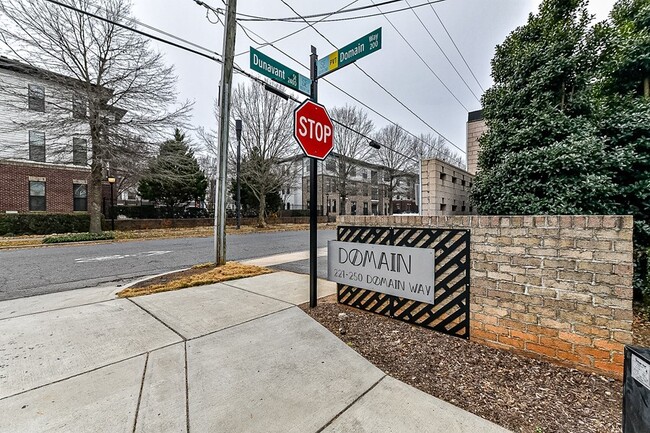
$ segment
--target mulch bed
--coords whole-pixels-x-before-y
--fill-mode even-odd
[[[616,380],[559,366],[470,342],[378,315],[337,304],[333,296],[320,301],[318,307],[312,310],[305,304],[301,308],[384,372],[423,391],[498,424],[515,432],[538,433],[608,433],[621,431],[622,403],[622,383]],[[340,331],[341,323],[339,313],[345,313],[343,336]]]

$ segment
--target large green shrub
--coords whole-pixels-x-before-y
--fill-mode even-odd
[[[14,214],[0,215],[0,236],[13,235],[41,235],[57,233],[65,233],[88,232],[90,227],[90,215],[85,214]]]
[[[106,240],[111,240],[115,238],[114,232],[91,233],[85,232],[87,233],[74,233],[60,234],[48,236],[43,239],[43,243],[48,244],[58,243],[79,242],[89,241]]]

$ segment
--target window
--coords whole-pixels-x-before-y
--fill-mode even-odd
[[[88,158],[87,155],[87,140],[75,137],[73,139],[73,165],[87,165]]]
[[[45,181],[29,181],[29,211],[46,211],[46,185]]]
[[[45,111],[45,92],[43,86],[30,84],[28,87],[28,106],[29,110],[43,112]]]
[[[85,98],[78,96],[74,96],[72,103],[72,114],[74,119],[85,119],[87,112],[87,104]]]
[[[464,212],[466,211],[466,206],[463,205],[461,208],[461,211]]]
[[[384,170],[383,179],[385,181],[390,181],[391,177],[390,173],[387,169],[385,172]]]
[[[33,161],[42,162],[46,162],[45,147],[45,134],[41,132],[33,131],[29,131],[29,159]]]
[[[356,166],[351,166],[350,171],[350,176],[355,177],[357,175],[356,170]]]
[[[452,211],[455,212],[457,211],[457,205],[452,205]]]
[[[371,171],[371,183],[373,184],[377,184],[378,180],[377,171],[373,171],[375,170]]]
[[[445,211],[446,209],[446,204],[440,204],[440,209],[441,211]]]
[[[73,184],[74,211],[87,211],[87,184]]]
[[[446,174],[442,172],[440,174],[440,178],[441,180],[445,180],[446,178]]]
[[[371,199],[374,200],[378,200],[379,198],[379,193],[378,188],[374,187],[373,189],[372,187],[372,192]]]
[[[366,169],[363,169],[362,172],[362,177],[363,179],[367,179],[368,177],[368,173]]]
[[[336,160],[333,158],[329,158],[326,162],[326,169],[329,171],[336,171]]]
[[[287,187],[286,189],[286,193],[287,195],[290,194],[290,187]]]
[[[457,183],[457,179],[456,177],[452,177],[452,183],[455,183],[453,184]]]
[[[369,211],[368,202],[364,202],[363,205],[363,215],[368,215],[369,213]]]
[[[466,186],[466,181],[464,180],[462,180],[461,183],[462,186]]]

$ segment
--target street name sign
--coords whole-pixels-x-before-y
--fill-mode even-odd
[[[381,49],[381,40],[382,29],[381,27],[362,37],[321,59],[317,63],[317,77],[319,78],[356,61],[380,49]]]
[[[262,74],[279,83],[308,96],[311,94],[311,80],[304,76],[260,52],[252,47],[250,47],[250,68]]]
[[[362,288],[402,298],[433,304],[435,296],[434,289],[435,250],[430,248],[413,248],[351,242],[328,241],[328,280],[353,287]]]
[[[303,150],[306,156],[318,159],[323,160],[327,157],[333,148],[333,124],[325,108],[325,107],[310,100],[307,100],[294,110],[294,136]]]

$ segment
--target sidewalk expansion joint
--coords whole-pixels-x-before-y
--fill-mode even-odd
[[[15,397],[26,393],[32,391],[54,384],[62,382],[90,373],[97,371],[101,369],[116,365],[122,362],[126,361],[145,355],[149,354],[150,352],[160,350],[181,343],[179,342],[175,342],[147,351],[140,353],[103,365],[75,374],[59,379],[50,382],[45,384],[41,385],[9,395],[4,397],[0,397],[0,401]]]
[[[188,364],[187,341],[185,341],[184,344],[185,369],[185,392],[186,392],[185,396],[186,424],[186,433],[190,433],[190,422],[189,399],[189,379]]]
[[[144,386],[148,364],[149,358],[149,352],[146,355],[144,367],[142,377],[140,389],[135,412],[133,427],[132,432],[135,433],[136,431],[137,423],[140,407]]]
[[[133,298],[127,298],[127,299],[139,308],[152,317],[176,335],[181,338],[182,341],[187,341],[187,338],[186,338],[155,315],[142,306],[140,305],[136,302],[131,299]]]
[[[58,311],[80,307],[98,304],[114,301],[119,299],[117,298],[110,298],[108,299],[85,303],[83,304],[73,305],[65,307],[54,308],[52,309],[17,315],[8,317],[0,318],[0,322],[6,320],[17,318],[42,314],[50,312]],[[11,300],[1,301],[0,302],[10,302]],[[26,299],[30,297],[24,298],[16,298],[19,299]],[[37,296],[45,296],[43,295],[34,295]]]
[[[273,300],[281,302],[285,304],[293,306],[298,306],[295,304],[293,304],[284,300],[267,295],[258,293],[242,288],[235,286],[231,284],[228,284],[228,282],[222,282],[221,284],[225,285],[231,288],[232,288],[251,294],[264,297]]]
[[[239,323],[235,324],[213,331],[209,332],[205,334],[190,338],[185,341],[192,341],[224,331],[230,329],[249,323],[262,318],[268,317],[272,315],[280,313],[293,308],[299,308],[295,306],[290,304],[285,308],[272,312],[259,316],[249,319]]]
[[[328,422],[322,427],[315,432],[320,433],[329,426],[337,419],[355,404],[362,398],[376,387],[387,375],[385,374],[369,388],[348,405],[341,411],[337,414]]]

